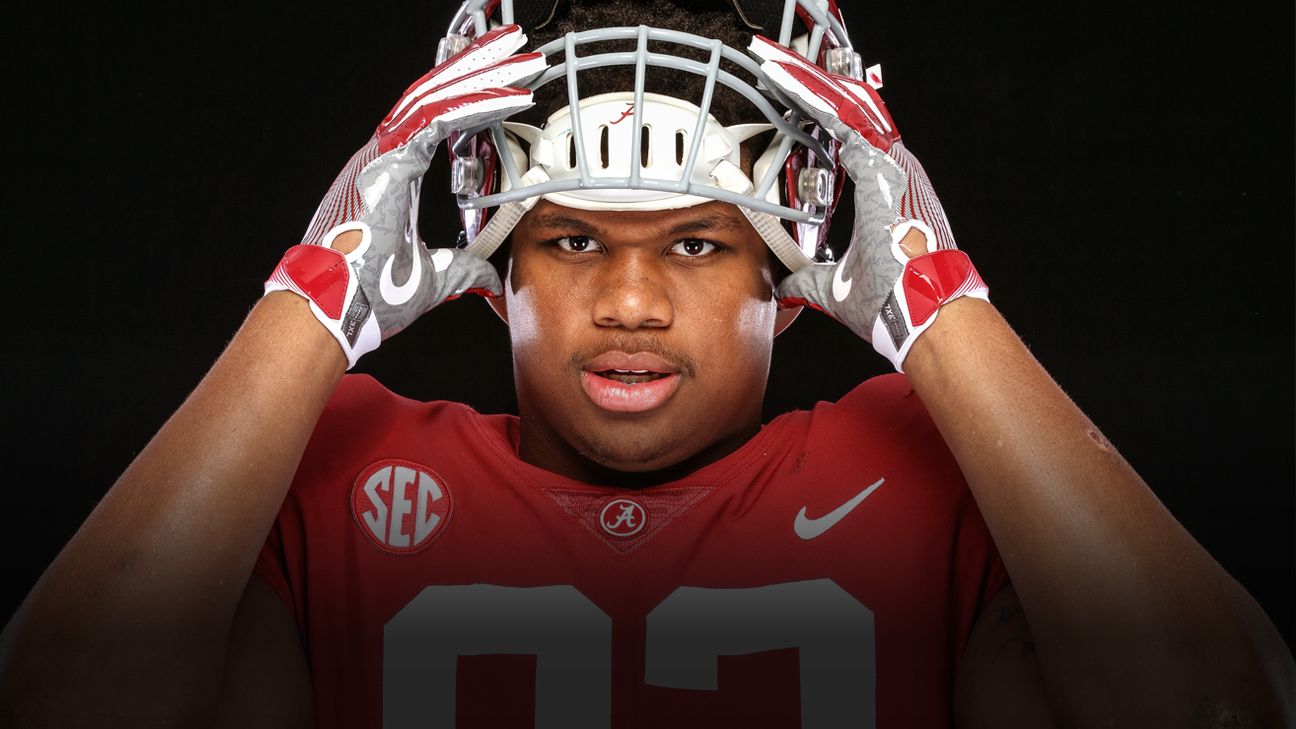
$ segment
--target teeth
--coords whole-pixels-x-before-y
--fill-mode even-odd
[[[653,381],[668,376],[666,373],[659,373],[648,370],[609,369],[598,373],[607,378],[630,385],[640,384]]]

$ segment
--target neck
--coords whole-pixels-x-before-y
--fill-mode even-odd
[[[526,416],[525,408],[520,418],[518,455],[521,460],[540,468],[587,484],[620,488],[639,489],[677,481],[731,454],[755,436],[760,430],[759,414],[699,450],[681,456],[676,452],[644,462],[617,461],[597,452],[597,448],[579,447],[569,442],[540,419]]]

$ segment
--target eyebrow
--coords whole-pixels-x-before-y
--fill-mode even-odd
[[[733,230],[742,227],[742,223],[730,216],[716,215],[708,215],[703,217],[684,221],[672,227],[667,233],[673,235],[710,230]]]
[[[711,230],[734,230],[742,227],[742,222],[730,216],[712,214],[683,221],[665,231],[666,235],[676,235]],[[573,231],[581,235],[597,236],[601,231],[598,226],[593,225],[587,221],[559,213],[547,212],[540,215],[535,222],[538,227],[565,229]]]
[[[542,214],[536,218],[535,223],[538,227],[567,229],[575,231],[583,235],[596,235],[598,231],[596,227],[580,219],[571,217],[558,213],[549,212]]]

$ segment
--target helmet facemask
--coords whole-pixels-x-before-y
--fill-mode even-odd
[[[466,248],[485,258],[503,242],[519,219],[542,197],[560,205],[587,210],[666,210],[717,200],[736,204],[784,266],[794,272],[816,260],[831,259],[826,230],[844,179],[837,165],[837,143],[764,80],[758,63],[742,49],[683,31],[643,26],[591,28],[568,33],[538,47],[551,67],[524,85],[542,95],[552,83],[568,102],[537,124],[513,120],[463,132],[450,138],[452,185],[463,218]],[[834,3],[810,0],[779,0],[763,3],[733,1],[734,21],[753,28],[753,18],[781,18],[778,40],[810,57],[860,75],[858,56],[851,50]],[[544,24],[552,20],[557,5],[530,6],[534,18],[517,17],[511,0],[469,0],[459,11],[441,48],[445,56],[491,27],[510,22]],[[582,94],[581,77],[607,67],[622,67],[630,87],[605,93]],[[648,87],[674,89],[696,84],[678,83],[683,73],[702,80],[696,99],[651,92]],[[742,145],[758,140],[764,148],[748,152],[750,171],[743,163]],[[716,116],[757,121],[725,125]],[[725,109],[713,106],[721,96]]]

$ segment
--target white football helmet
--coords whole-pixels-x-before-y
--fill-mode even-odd
[[[764,78],[758,63],[744,50],[685,31],[642,26],[581,29],[537,48],[551,67],[525,85],[533,90],[561,80],[570,104],[553,112],[541,127],[507,121],[453,135],[449,142],[452,185],[461,213],[467,250],[486,258],[505,240],[515,223],[541,198],[569,207],[590,210],[664,210],[718,200],[736,204],[784,265],[795,272],[815,260],[831,259],[826,230],[845,178],[837,162],[837,144]],[[736,23],[793,49],[832,72],[864,79],[860,57],[851,47],[836,0],[718,0],[717,7],[734,11]],[[440,62],[492,27],[516,22],[526,33],[551,21],[562,1],[467,0],[457,11],[439,51]],[[605,66],[628,66],[634,69],[634,88],[588,96],[581,94],[582,71]],[[701,99],[687,99],[644,92],[648,74],[696,74],[704,79]],[[724,126],[710,112],[716,84],[731,88],[751,108],[733,116],[764,121]],[[750,178],[740,164],[740,144],[769,131],[773,134],[762,152],[754,157]],[[591,52],[588,46],[609,41],[634,42],[632,52]],[[707,62],[674,55],[684,46],[700,49]]]

